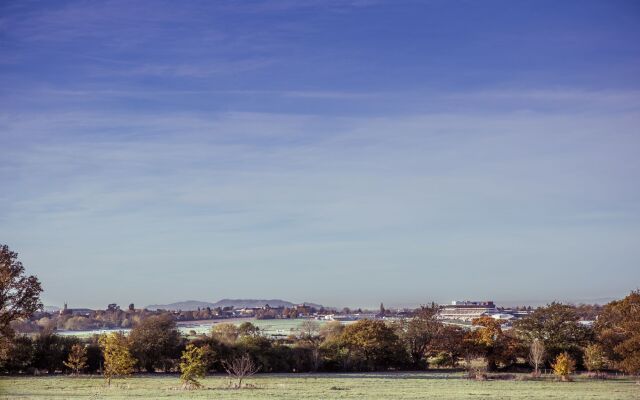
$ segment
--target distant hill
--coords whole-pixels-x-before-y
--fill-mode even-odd
[[[187,311],[191,311],[208,307],[213,308],[217,307],[214,303],[192,300],[185,301],[166,304],[159,304],[149,305],[144,308],[151,310],[155,310],[160,309],[176,311],[178,310]]]
[[[61,308],[57,306],[51,306],[45,305],[43,309],[46,312],[52,313],[57,312],[61,310]]]
[[[190,311],[208,307],[212,308],[221,307],[221,308],[228,307],[241,308],[250,307],[262,307],[267,304],[272,307],[291,307],[297,304],[288,301],[277,299],[223,299],[214,303],[191,300],[162,305],[156,304],[145,307],[150,310],[164,309],[167,310],[175,310]],[[321,305],[313,303],[303,303],[316,308],[321,308]]]

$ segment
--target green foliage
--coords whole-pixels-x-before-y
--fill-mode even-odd
[[[136,361],[131,355],[129,351],[127,338],[121,332],[114,332],[100,337],[99,341],[103,354],[104,359],[103,374],[109,386],[113,377],[122,376],[127,376],[131,375]]]
[[[32,368],[35,352],[32,339],[27,336],[17,336],[11,341],[6,342],[6,356],[0,359],[0,371],[18,373],[25,373]]]
[[[597,344],[591,344],[585,348],[584,355],[584,364],[587,369],[592,372],[597,372],[603,370],[606,366],[607,360],[604,352],[601,346]]]
[[[250,322],[244,322],[238,326],[238,333],[240,337],[245,336],[256,336],[260,335],[260,328],[256,326]]]
[[[145,319],[137,326],[132,330],[129,336],[130,348],[131,353],[138,361],[140,366],[148,372],[154,372],[156,368],[160,368],[165,371],[169,371],[173,365],[173,360],[179,358],[181,339],[180,334],[172,317],[168,315],[160,315],[158,316],[151,316]]]
[[[544,345],[548,358],[552,360],[559,354],[563,352],[568,352],[575,359],[581,359],[582,348],[590,342],[592,338],[592,330],[579,323],[579,317],[574,307],[557,303],[552,303],[545,307],[541,307],[535,310],[529,315],[514,323],[514,329],[519,338],[528,344],[532,343],[535,339],[541,340]]]
[[[0,358],[7,355],[7,352],[1,350],[8,350],[9,340],[13,335],[13,331],[10,325],[12,322],[22,318],[29,318],[36,311],[42,308],[39,296],[42,291],[41,285],[38,279],[34,276],[25,276],[25,269],[21,262],[17,260],[18,254],[11,251],[7,245],[0,245],[0,347]]]
[[[34,357],[33,366],[39,370],[45,370],[50,374],[66,369],[64,362],[68,357],[73,345],[79,342],[78,338],[56,335],[50,332],[43,332],[37,336],[33,342],[34,350]]]
[[[207,349],[204,347],[198,347],[190,343],[183,352],[181,358],[180,364],[181,378],[185,387],[190,388],[198,388],[202,386],[198,379],[204,378],[206,374],[207,364]]]

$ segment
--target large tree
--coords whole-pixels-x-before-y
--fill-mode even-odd
[[[352,362],[354,362],[359,369],[372,370],[382,370],[390,367],[395,366],[404,361],[406,354],[398,337],[392,328],[386,325],[383,321],[377,320],[366,320],[360,320],[346,327],[341,337],[342,345],[349,350]]]
[[[582,360],[582,348],[590,342],[593,331],[579,322],[580,318],[574,307],[555,302],[543,307],[538,308],[529,315],[514,323],[514,329],[519,338],[529,345],[536,339],[541,340],[546,350],[547,361],[554,360],[560,353],[567,352],[575,359]]]
[[[38,279],[34,276],[26,276],[24,266],[18,259],[18,254],[11,251],[7,245],[0,245],[0,339],[12,338],[13,332],[10,325],[12,321],[22,318],[29,318],[33,313],[42,308],[39,296],[42,291],[41,285]]]
[[[171,315],[166,315],[151,316],[145,319],[131,331],[129,338],[130,348],[132,355],[139,361],[139,365],[148,372],[154,372],[157,367],[166,370],[171,368],[180,355],[181,336],[176,327],[176,324]]]
[[[494,372],[500,363],[506,367],[516,361],[517,355],[517,341],[512,337],[505,334],[501,328],[502,321],[488,316],[484,316],[473,320],[473,326],[478,327],[468,333],[468,338],[473,341],[480,353],[485,359],[487,363],[487,369]]]
[[[400,320],[396,325],[396,332],[406,349],[411,359],[414,368],[418,368],[428,355],[433,352],[435,343],[443,329],[443,325],[437,318],[438,307],[423,307],[417,311],[415,316],[411,318]]]
[[[596,323],[595,328],[599,339],[608,358],[612,361],[620,368],[629,373],[636,374],[640,373],[640,289],[632,292],[622,300],[612,302],[605,305]]]

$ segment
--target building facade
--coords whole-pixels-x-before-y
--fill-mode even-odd
[[[470,301],[466,300],[464,301],[454,301],[449,305],[440,306],[439,314],[439,318],[446,320],[457,320],[466,322],[470,322],[474,319],[482,316],[491,315],[497,313],[498,311],[493,301]]]

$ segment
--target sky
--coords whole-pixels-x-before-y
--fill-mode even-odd
[[[278,298],[336,306],[413,305],[462,299],[493,299],[499,303],[592,302],[622,297],[640,286],[640,4],[636,1],[403,1],[334,0],[230,1],[6,1],[0,2],[0,241],[18,253],[28,273],[37,275],[44,286],[44,304],[104,308],[109,303],[145,305],[193,299],[211,302],[223,298]]]

